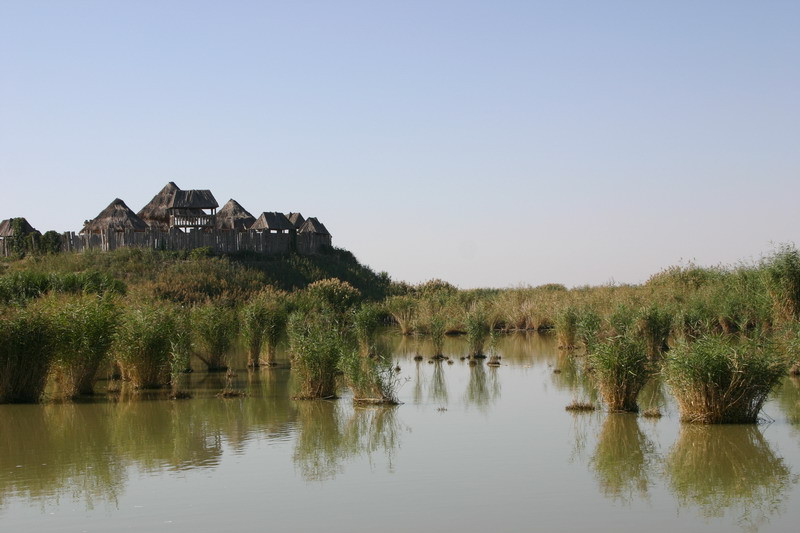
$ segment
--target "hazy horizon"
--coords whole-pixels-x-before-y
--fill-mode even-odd
[[[704,266],[755,261],[779,244],[800,242],[800,100],[798,2],[555,2],[227,2],[50,2],[29,0],[0,3],[0,219],[24,215],[37,230],[77,231],[118,196],[136,212],[170,180],[184,188],[211,189],[221,206],[232,197],[256,216],[263,211],[296,211],[319,218],[331,231],[335,245],[351,250],[364,264],[411,283],[439,277],[464,288],[562,283],[569,286],[641,282],[666,267],[691,261]]]

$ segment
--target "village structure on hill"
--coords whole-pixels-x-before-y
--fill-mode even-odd
[[[187,250],[204,247],[219,253],[250,251],[269,254],[296,252],[303,254],[316,254],[332,245],[332,238],[326,227],[315,217],[304,218],[300,213],[263,212],[256,218],[235,200],[231,199],[218,211],[219,204],[210,190],[182,190],[173,182],[169,182],[153,199],[136,214],[120,199],[115,199],[93,219],[84,221],[84,226],[78,233],[67,232],[59,236],[60,250],[65,251],[82,251],[92,249],[107,251],[125,247],[138,247],[167,250]],[[18,232],[35,241],[39,234],[24,217],[3,220],[0,224],[0,255],[7,256],[13,253],[11,243]]]

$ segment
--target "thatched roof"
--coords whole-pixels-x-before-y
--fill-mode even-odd
[[[167,207],[171,209],[215,209],[219,206],[216,200],[210,190],[177,190]]]
[[[331,235],[328,231],[326,227],[315,217],[309,217],[301,227],[298,232],[305,233],[311,233],[330,236]]]
[[[155,197],[136,214],[153,228],[165,231],[169,230],[170,216],[169,206],[173,199],[176,192],[182,190],[173,182],[169,182]],[[201,216],[205,214],[201,209],[189,209],[182,213],[189,216]]]
[[[0,237],[14,237],[14,229],[13,224],[15,220],[20,220],[22,233],[25,235],[32,233],[37,232],[28,222],[24,217],[17,217],[4,220],[0,223]]]
[[[289,220],[283,213],[277,212],[263,212],[253,225],[248,229],[255,230],[267,230],[290,231],[295,229],[291,222]]]
[[[243,231],[249,229],[256,221],[255,217],[241,206],[237,201],[231,199],[216,213],[215,228],[221,230],[232,230]]]
[[[130,209],[122,200],[117,198],[96,217],[92,221],[87,221],[80,233],[99,233],[106,230],[121,231],[129,230],[138,231],[144,231],[148,229],[147,223]]]
[[[302,226],[305,221],[304,217],[299,213],[290,212],[287,217],[296,229],[298,229]]]

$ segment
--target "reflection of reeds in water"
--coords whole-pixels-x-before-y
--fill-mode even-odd
[[[599,483],[602,494],[617,501],[630,502],[634,496],[646,496],[651,485],[656,456],[653,442],[641,431],[636,416],[621,414],[609,414],[603,424],[594,453],[590,462],[590,467],[594,472]]]
[[[787,419],[792,425],[794,431],[800,431],[797,424],[800,424],[800,378],[793,376],[783,379],[782,385],[777,388],[774,394],[774,397]]]
[[[756,526],[780,510],[789,488],[797,479],[790,471],[782,459],[774,454],[758,427],[746,425],[706,426],[683,425],[681,429],[680,436],[667,457],[666,470],[670,486],[681,506],[695,506],[705,517],[723,517],[727,511],[737,512],[739,522]]]
[[[447,403],[448,397],[446,379],[444,373],[442,361],[435,361],[433,367],[433,371],[430,384],[429,397],[433,402]]]
[[[470,375],[465,395],[465,403],[468,405],[473,405],[479,408],[485,408],[499,397],[501,388],[496,368],[490,368],[487,372],[487,368],[479,362],[478,364],[469,367]]]
[[[115,502],[123,490],[127,476],[125,459],[114,452],[114,444],[108,431],[97,431],[108,424],[109,411],[115,406],[90,406],[71,404],[5,409],[0,420],[0,489],[0,509],[8,496],[44,503],[51,499],[58,499],[62,495],[70,494],[74,499],[83,499],[89,509],[98,501]]]
[[[575,357],[567,352],[561,351],[556,359],[554,370],[551,375],[552,382],[558,389],[572,392],[575,401],[579,403],[594,404],[598,404],[598,394],[590,375],[586,367],[586,359]]]
[[[364,455],[371,457],[374,452],[383,451],[389,460],[391,469],[391,457],[400,444],[400,438],[403,428],[396,416],[396,407],[356,407],[349,416],[345,414],[340,404],[327,401],[304,402],[298,402],[298,432],[294,455],[294,463],[306,480],[322,481],[334,478],[342,469],[343,462],[349,458]]]

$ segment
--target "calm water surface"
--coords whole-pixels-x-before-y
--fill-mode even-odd
[[[537,335],[514,335],[501,340],[502,367],[470,366],[458,358],[467,351],[462,339],[449,339],[446,348],[455,364],[414,362],[415,353],[430,354],[430,346],[412,339],[393,338],[404,384],[399,393],[404,404],[395,408],[354,408],[347,394],[339,401],[292,401],[293,379],[289,369],[239,371],[233,385],[250,393],[246,398],[218,399],[214,395],[224,384],[224,376],[193,373],[186,378],[195,398],[172,402],[160,396],[122,392],[91,403],[0,406],[0,531],[306,531],[318,529],[330,532],[484,531],[797,531],[800,517],[800,382],[788,378],[763,410],[773,422],[755,426],[700,427],[680,425],[676,407],[662,385],[654,384],[643,393],[644,406],[660,406],[666,416],[656,419],[600,412],[572,415],[563,408],[574,399],[591,400],[597,396],[575,363],[560,355],[549,338]]]

